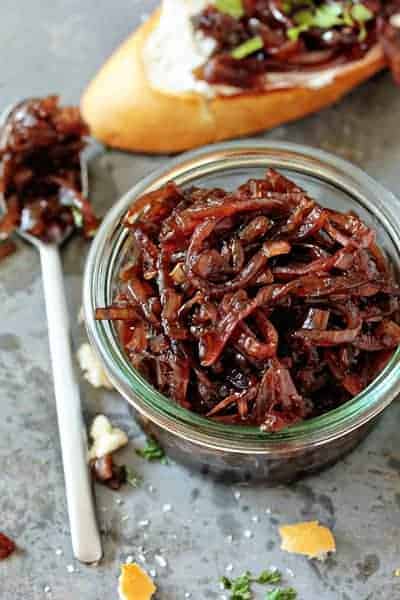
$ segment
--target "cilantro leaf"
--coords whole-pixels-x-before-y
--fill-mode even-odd
[[[363,4],[359,2],[350,5],[347,3],[331,1],[323,3],[317,7],[314,2],[302,2],[299,10],[296,10],[296,0],[286,0],[285,5],[285,11],[289,14],[294,11],[292,16],[295,26],[288,29],[287,33],[288,39],[295,41],[299,38],[300,34],[314,27],[322,29],[330,29],[337,26],[348,26],[353,27],[356,22],[360,30],[360,40],[364,39],[366,35],[365,23],[374,18],[374,13]]]
[[[281,582],[282,576],[279,570],[264,570],[258,577],[255,581],[255,582],[263,585],[268,584],[276,584]]]
[[[293,20],[296,24],[296,27],[289,28],[287,34],[290,41],[297,41],[300,34],[312,27],[319,27],[323,29],[329,29],[334,26],[343,24],[343,19],[338,17],[342,14],[342,7],[338,2],[334,2],[331,4],[323,4],[315,10],[313,9],[303,9],[296,12],[293,16]]]
[[[360,31],[359,32],[359,41],[363,41],[366,38],[367,34],[365,23],[373,18],[374,14],[366,7],[360,3],[352,6],[350,13],[352,18],[358,23]]]
[[[374,15],[371,10],[370,10],[364,5],[360,3],[356,4],[354,4],[351,9],[351,15],[355,21],[360,22],[358,23],[366,22],[374,18]]]
[[[232,584],[231,580],[227,577],[226,576],[222,576],[220,579],[220,582],[223,587],[225,590],[230,589],[231,589],[232,585]]]
[[[289,40],[292,41],[297,41],[301,33],[308,30],[310,26],[306,25],[301,25],[297,27],[292,27],[287,30],[287,35]]]
[[[296,600],[297,596],[297,592],[292,588],[287,588],[285,589],[281,588],[277,588],[267,593],[265,600]]]
[[[295,13],[293,19],[296,24],[300,26],[304,26],[311,27],[314,23],[314,16],[312,11],[307,9],[304,9],[299,11]]]
[[[137,449],[136,452],[137,455],[149,461],[156,461],[158,460],[166,464],[166,457],[164,451],[154,439],[148,439],[146,446],[142,449]]]
[[[216,8],[221,12],[229,15],[235,18],[240,18],[244,16],[245,12],[243,7],[242,0],[215,0],[214,3]]]
[[[72,214],[75,226],[79,229],[83,227],[83,216],[81,210],[75,206],[72,206],[71,209]]]
[[[126,465],[125,464],[126,479],[127,483],[133,487],[135,488],[139,486],[141,482],[141,478],[132,469]]]
[[[321,5],[315,12],[313,20],[313,25],[320,28],[325,29],[329,29],[335,26],[343,24],[342,11],[343,13],[343,5],[338,2],[332,2]]]
[[[251,584],[252,580],[250,572],[247,571],[242,575],[232,580],[224,576],[220,578],[220,582],[223,588],[230,591],[230,600],[252,600]]]
[[[244,58],[263,48],[264,46],[261,36],[256,36],[251,38],[245,42],[234,49],[231,54],[234,59],[240,60]]]
[[[251,573],[247,571],[242,575],[234,579],[229,579],[228,577],[224,576],[220,578],[220,582],[224,589],[230,591],[230,600],[251,600],[253,596],[251,588],[252,583],[257,583],[263,585],[272,585],[280,583],[282,578],[281,573],[277,570],[265,570],[257,577],[253,577]],[[277,596],[272,596],[271,595],[271,600],[295,600],[296,596],[287,595]],[[281,590],[277,588],[277,590],[286,593],[292,590]],[[267,600],[270,600],[270,598],[267,594]]]
[[[246,573],[232,581],[231,591],[233,600],[251,600],[251,591],[250,587],[251,581],[251,575],[248,571]]]

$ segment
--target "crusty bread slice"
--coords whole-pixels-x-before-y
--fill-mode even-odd
[[[385,60],[379,46],[372,49],[364,59],[344,67],[343,72],[339,71],[330,83],[317,89],[300,87],[261,92],[247,92],[232,96],[218,96],[211,99],[196,93],[178,94],[168,94],[153,88],[148,81],[142,58],[143,47],[148,37],[158,23],[160,12],[156,11],[139,29],[130,36],[105,64],[84,93],[81,104],[83,116],[89,125],[94,136],[107,145],[126,150],[153,153],[173,153],[210,143],[269,129],[286,122],[295,120],[335,102],[351,89],[374,74],[385,66]]]

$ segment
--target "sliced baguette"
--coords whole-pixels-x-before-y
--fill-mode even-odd
[[[331,82],[317,89],[302,87],[261,92],[242,93],[234,96],[218,96],[211,99],[196,93],[168,94],[153,88],[148,81],[142,58],[143,48],[149,35],[157,25],[161,12],[157,11],[139,29],[130,36],[105,64],[84,93],[81,104],[82,113],[94,136],[109,146],[126,150],[153,153],[173,153],[210,143],[241,136],[272,128],[281,124],[298,119],[333,103],[353,88],[386,66],[380,47],[373,48],[364,59],[344,67],[343,72],[339,70]]]

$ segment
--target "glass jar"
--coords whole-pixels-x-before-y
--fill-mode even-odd
[[[261,479],[270,483],[288,481],[332,463],[355,446],[365,435],[378,416],[392,401],[400,389],[400,348],[384,370],[369,387],[352,400],[332,411],[274,434],[265,433],[256,427],[223,424],[207,419],[180,407],[153,388],[129,363],[120,344],[113,323],[94,320],[94,309],[111,303],[120,266],[131,243],[128,233],[120,224],[121,218],[135,199],[173,179],[178,185],[187,186],[194,185],[232,189],[249,178],[262,176],[266,168],[273,167],[294,180],[323,205],[342,211],[353,210],[369,225],[377,231],[378,242],[385,251],[398,276],[400,269],[400,224],[396,214],[400,207],[393,195],[355,166],[319,150],[287,143],[246,140],[215,145],[182,155],[135,185],[107,214],[91,247],[84,278],[84,307],[88,334],[114,386],[133,407],[136,417],[147,433],[157,438],[169,455],[187,464],[221,476],[231,476],[236,480]]]

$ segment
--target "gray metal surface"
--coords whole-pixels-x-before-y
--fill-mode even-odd
[[[127,488],[119,494],[97,487],[99,513],[104,534],[105,559],[99,567],[86,567],[73,563],[67,521],[39,261],[36,251],[20,242],[19,252],[0,265],[0,528],[16,539],[20,550],[10,560],[0,563],[0,600],[107,600],[116,597],[118,566],[128,555],[156,571],[160,600],[178,600],[190,591],[194,600],[223,598],[216,581],[230,563],[236,575],[248,568],[257,571],[274,564],[283,570],[286,581],[298,589],[300,600],[394,600],[400,598],[400,579],[392,574],[400,565],[400,467],[399,404],[394,403],[365,442],[354,453],[332,469],[287,488],[234,488],[225,482],[217,483],[175,465],[145,464],[132,450],[143,441],[139,430],[131,420],[126,404],[113,393],[98,392],[83,383],[86,418],[103,411],[128,432],[133,442],[119,456],[145,479],[139,489]],[[77,102],[81,89],[118,42],[130,32],[154,3],[131,0],[86,2],[75,0],[2,0],[0,10],[0,98],[2,107],[22,96],[60,92],[64,101]],[[400,94],[387,74],[381,74],[336,106],[297,123],[274,130],[268,137],[310,144],[350,158],[400,196],[399,166],[400,162]],[[104,212],[122,192],[166,159],[106,152],[91,168],[92,198],[97,208]],[[318,519],[334,528],[338,547],[337,555],[323,564],[280,552],[277,524],[306,519]],[[75,318],[80,307],[81,277],[86,251],[85,243],[76,238],[63,251],[75,345],[85,338]],[[166,558],[166,568],[158,566],[156,555]],[[170,512],[162,511],[165,504],[171,504]],[[264,598],[260,589],[256,598]]]

